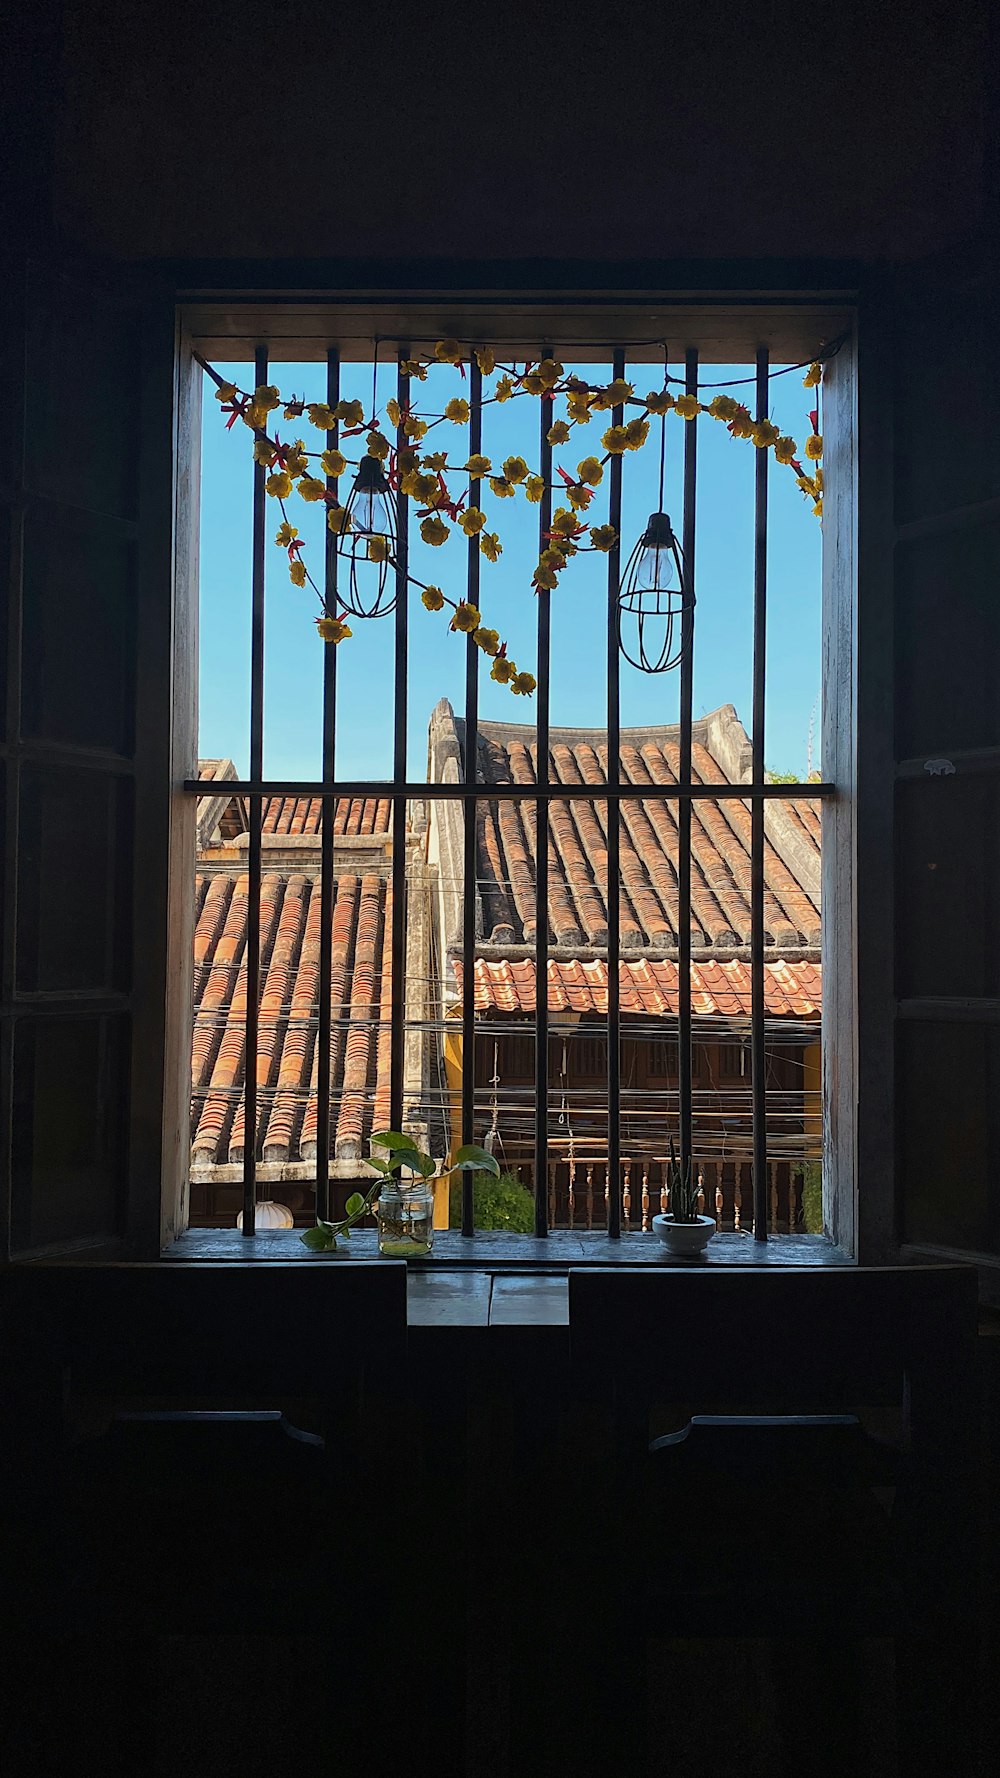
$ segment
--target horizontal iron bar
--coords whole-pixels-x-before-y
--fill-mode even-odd
[[[747,800],[754,798],[785,800],[820,800],[832,798],[838,788],[831,782],[768,783],[735,785],[731,783],[653,784],[551,784],[547,786],[519,783],[466,785],[460,782],[427,783],[417,782],[396,783],[392,780],[346,780],[331,784],[308,780],[232,780],[226,781],[186,779],[183,784],[183,792],[200,796],[238,795],[251,797],[366,798],[384,800],[402,796],[408,799],[552,801],[625,799],[670,800],[689,798],[704,800]]]

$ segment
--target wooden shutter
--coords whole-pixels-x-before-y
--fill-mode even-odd
[[[862,1234],[866,1180],[895,1171],[895,1200],[891,1219],[873,1210],[866,1258],[891,1257],[892,1251],[975,1258],[1000,1289],[1000,432],[995,409],[996,328],[1000,291],[989,256],[983,254],[901,268],[875,305],[873,332],[892,379],[872,378],[867,426],[862,417],[860,480],[858,929],[859,959]],[[871,715],[882,680],[892,726]],[[858,379],[865,416],[865,348]],[[877,509],[865,532],[866,492]],[[867,755],[864,685],[868,686]],[[866,483],[865,438],[871,447]],[[885,472],[884,504],[877,484]],[[871,412],[877,397],[884,419]]]
[[[5,281],[0,456],[4,612],[0,623],[4,850],[0,1071],[4,1124],[2,1171],[4,1257],[55,1252],[130,1256],[156,1253],[159,1238],[166,966],[171,675],[174,352],[173,304],[166,296],[22,261]]]

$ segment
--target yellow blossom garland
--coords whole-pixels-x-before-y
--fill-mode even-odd
[[[469,490],[454,499],[445,474],[465,474],[472,480],[487,480],[495,498],[515,498],[520,488],[529,504],[539,504],[548,485],[520,456],[508,456],[497,471],[489,457],[475,452],[457,472],[445,452],[420,453],[418,448],[428,431],[443,423],[466,424],[471,410],[465,397],[451,398],[440,415],[420,415],[394,397],[386,402],[386,418],[407,443],[394,450],[375,412],[367,421],[361,400],[308,404],[292,395],[287,401],[275,385],[260,385],[250,393],[225,380],[198,354],[195,359],[213,381],[230,429],[239,418],[255,432],[254,461],[269,471],[263,486],[283,512],[274,543],[286,552],[292,584],[314,589],[323,608],[315,623],[322,640],[336,646],[353,635],[345,616],[329,610],[302,557],[303,543],[284,506],[294,487],[307,503],[326,502],[329,531],[341,538],[350,532],[350,516],[329,484],[358,463],[339,450],[341,425],[344,439],[365,435],[365,455],[387,465],[388,486],[415,500],[421,538],[434,548],[445,545],[454,526],[478,542],[483,558],[494,564],[503,552],[499,534],[486,530],[487,514],[468,503]],[[588,526],[582,520],[611,458],[643,448],[649,435],[649,417],[674,414],[687,423],[704,414],[726,425],[730,435],[773,452],[777,463],[791,468],[816,517],[823,512],[823,442],[818,407],[809,413],[811,430],[803,451],[814,472],[806,471],[794,440],[768,419],[755,420],[746,406],[724,392],[703,405],[693,393],[674,395],[666,385],[641,398],[623,377],[598,386],[566,374],[563,365],[550,357],[518,368],[497,363],[496,348],[447,339],[436,342],[432,353],[402,362],[401,375],[418,383],[426,380],[428,364],[451,365],[465,375],[464,360],[472,353],[483,377],[502,372],[484,406],[528,395],[549,400],[564,396],[568,419],[554,420],[546,435],[552,448],[570,444],[573,427],[589,424],[594,414],[637,405],[643,413],[602,432],[603,457],[592,453],[578,461],[576,477],[557,467],[561,483],[549,483],[568,503],[556,509],[533,575],[533,591],[553,591],[570,557],[581,552],[610,552],[619,540],[613,525]],[[481,609],[407,575],[430,613],[452,607],[451,629],[467,636],[492,659],[491,678],[520,696],[531,696],[536,682],[532,674],[518,670],[498,632],[483,625]],[[312,426],[337,438],[322,451],[309,451],[303,438],[286,445],[268,431],[270,417],[280,407],[287,421],[306,417]],[[368,560],[396,567],[388,538],[369,538]],[[808,365],[803,387],[819,388],[824,373],[818,358]],[[316,459],[325,479],[309,470]]]

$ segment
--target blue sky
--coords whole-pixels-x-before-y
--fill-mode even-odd
[[[203,432],[200,653],[200,755],[233,758],[241,776],[248,769],[252,471],[250,434],[240,422],[229,432],[207,385]],[[754,445],[730,437],[724,425],[699,418],[694,715],[731,701],[750,730],[752,656]],[[819,765],[820,608],[820,525],[790,472],[771,458],[769,493],[768,634],[765,758],[770,769],[806,774],[810,720],[814,725],[813,765]],[[284,554],[272,545],[281,510],[268,501],[265,652],[265,776],[301,778],[319,776],[323,651],[312,620],[318,608],[313,591],[291,586]],[[607,558],[590,554],[571,561],[552,596],[552,723],[600,727],[605,723]],[[353,622],[354,637],[340,646],[336,770],[343,777],[391,775],[393,622]],[[535,668],[537,607],[530,580],[538,549],[538,510],[523,499],[496,500],[484,484],[482,504],[505,549],[498,564],[481,561],[482,620],[500,630],[520,667]],[[428,614],[411,588],[408,752],[410,777],[425,776],[427,721],[436,700],[445,695],[460,712],[464,702],[464,639],[448,631],[449,611]],[[657,502],[660,421],[654,419],[646,447],[623,458],[623,562]],[[483,410],[483,450],[496,462],[516,452],[538,467],[539,402],[527,397]],[[677,720],[678,674],[645,677],[621,661],[622,725],[650,725]],[[437,550],[423,544],[412,527],[411,569],[458,599],[465,591],[466,543],[458,530]],[[815,395],[796,371],[771,379],[771,418],[802,445]],[[492,683],[484,656],[479,705],[483,719],[533,721],[534,703]],[[288,513],[306,541],[306,559],[321,585],[324,511],[293,494]],[[667,416],[666,507],[680,530],[684,421]],[[324,399],[324,366],[281,363],[270,374],[284,394]],[[414,403],[418,411],[440,412],[449,396],[468,392],[456,369],[434,366]],[[609,416],[599,414],[553,454],[573,475],[582,456],[595,452]],[[429,433],[426,448],[447,451],[458,465],[468,456],[467,429],[446,422]],[[341,394],[371,403],[371,363],[344,366]],[[658,367],[643,363],[627,372],[639,395],[661,384]],[[280,437],[305,435],[308,448],[317,448],[322,435],[308,425],[279,419]],[[751,366],[705,366],[705,383],[752,376]],[[396,390],[394,366],[379,365],[378,407]],[[216,364],[217,370],[244,388],[252,384],[252,366]],[[587,517],[597,524],[607,519],[608,472]],[[610,367],[579,367],[591,382],[610,378]],[[752,384],[732,392],[752,406]]]

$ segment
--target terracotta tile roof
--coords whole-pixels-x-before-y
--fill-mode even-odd
[[[265,1161],[308,1161],[315,1158],[320,896],[317,873],[288,874],[264,870],[261,897],[261,992],[257,1057],[258,1107],[258,1152]],[[378,1024],[389,1017],[391,886],[383,875],[342,873],[335,882],[331,1000],[332,1143],[335,1158],[356,1159],[372,1130],[387,1122],[389,1097],[388,1031]],[[244,1144],[244,1071],[248,881],[246,874],[217,871],[198,877],[195,947],[195,1012],[192,1053],[192,1161],[197,1165],[242,1161]]]
[[[530,958],[495,960],[478,959],[475,966],[475,1002],[477,1013],[534,1014],[536,966]],[[732,960],[692,963],[692,1010],[696,1016],[749,1017],[751,1010],[751,975],[749,963]],[[555,1016],[564,1011],[608,1015],[608,965],[604,959],[549,960],[548,971],[550,1013]],[[673,959],[642,959],[620,963],[620,993],[622,1014],[676,1015],[678,1011],[678,968]],[[773,961],[765,963],[765,1005],[768,1016],[818,1021],[821,1010],[821,973],[818,963]],[[461,982],[461,965],[456,968]]]
[[[264,802],[262,830],[265,835],[320,835],[322,798],[273,797]],[[387,834],[391,828],[391,801],[387,798],[341,799],[335,806],[334,832],[338,836]]]
[[[621,768],[624,780],[650,789],[648,798],[621,802],[620,930],[623,949],[670,950],[678,943],[677,805],[656,792],[679,781],[679,742],[676,728],[622,731]],[[607,944],[607,804],[598,793],[607,780],[607,745],[600,731],[551,730],[550,779],[560,785],[593,787],[594,798],[550,804],[548,937],[554,945],[586,951]],[[721,950],[750,943],[751,815],[742,801],[692,801],[692,943]],[[478,806],[478,843],[483,942],[492,946],[533,943],[536,929],[534,866],[536,843],[536,809],[528,794],[524,801],[487,801]],[[765,943],[781,951],[819,945],[819,816],[812,807],[777,798],[766,805],[765,882]],[[480,727],[478,773],[483,782],[523,785],[527,794],[536,781],[536,742],[533,728],[486,722]],[[695,725],[693,779],[704,784],[738,782],[708,747],[721,736],[734,757],[747,738],[733,711],[725,710]],[[464,727],[448,711],[460,749]]]

